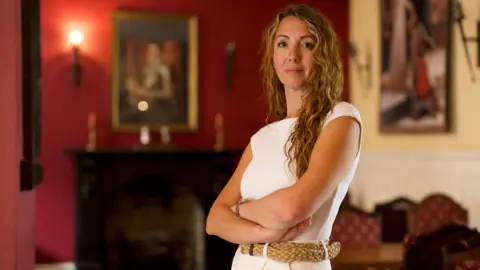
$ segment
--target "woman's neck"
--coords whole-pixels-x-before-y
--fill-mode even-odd
[[[287,114],[287,118],[297,117],[301,109],[303,104],[303,100],[302,96],[304,92],[302,91],[285,91],[286,98]]]
[[[285,118],[293,118],[298,117],[300,112],[299,111],[297,112],[288,112]]]

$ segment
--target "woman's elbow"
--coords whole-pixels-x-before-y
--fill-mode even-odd
[[[306,212],[304,208],[297,204],[289,203],[287,203],[280,211],[278,216],[279,216],[280,221],[285,224],[294,225],[302,221],[306,218]]]
[[[211,226],[207,225],[209,224],[207,222],[206,229],[206,234],[211,236],[215,235],[213,229],[212,230]]]
[[[205,226],[206,234],[209,235],[215,235],[215,221],[213,215],[212,217],[212,213],[210,213],[207,217]]]
[[[221,209],[225,206],[219,205],[214,205],[210,210],[209,214],[207,216],[205,226],[205,230],[208,235],[217,235],[222,223],[223,222],[222,217],[223,217],[222,213],[223,209]]]

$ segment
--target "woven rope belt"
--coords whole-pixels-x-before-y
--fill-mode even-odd
[[[318,262],[335,258],[339,254],[341,245],[337,242],[331,243],[326,242],[325,246],[320,242],[280,242],[268,244],[266,251],[266,256],[267,258],[275,261],[284,263],[299,262]],[[264,248],[265,244],[252,244],[248,245],[240,245],[241,254],[248,254],[252,256],[264,256]],[[328,258],[325,258],[325,247],[327,250]]]

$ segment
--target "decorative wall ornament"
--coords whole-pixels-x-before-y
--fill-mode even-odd
[[[468,37],[465,32],[463,24],[465,17],[461,3],[457,0],[455,1],[454,14],[454,20],[457,24],[459,28],[462,42],[468,63],[470,72],[472,77],[472,82],[476,82],[475,74],[471,57],[467,46],[467,42],[473,42],[477,44],[477,67],[480,67],[480,19],[477,19],[477,32],[476,37]]]
[[[86,148],[87,151],[92,151],[96,150],[97,146],[97,123],[96,114],[94,113],[89,113],[88,116],[87,122],[88,138]]]
[[[353,42],[349,42],[349,55],[354,67],[357,71],[360,82],[364,88],[366,94],[368,94],[372,87],[372,54],[370,46],[367,43],[366,52],[366,59],[364,64],[361,64],[359,59],[359,53],[357,48]]]
[[[226,87],[228,91],[233,91],[233,79],[234,69],[233,71],[234,63],[234,57],[236,49],[236,44],[232,42],[229,42],[226,47],[226,67],[225,71],[226,75]]]

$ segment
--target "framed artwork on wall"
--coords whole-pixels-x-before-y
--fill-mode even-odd
[[[198,124],[198,20],[196,16],[154,14],[122,11],[115,13],[113,18],[112,83],[112,124],[115,131],[127,131],[138,132],[141,126],[149,126],[152,130],[167,126],[171,131],[182,132],[196,131]]]
[[[451,14],[452,4],[451,0],[381,0],[381,65],[380,102],[379,106],[380,118],[380,133],[441,133],[450,132],[451,77]]]

